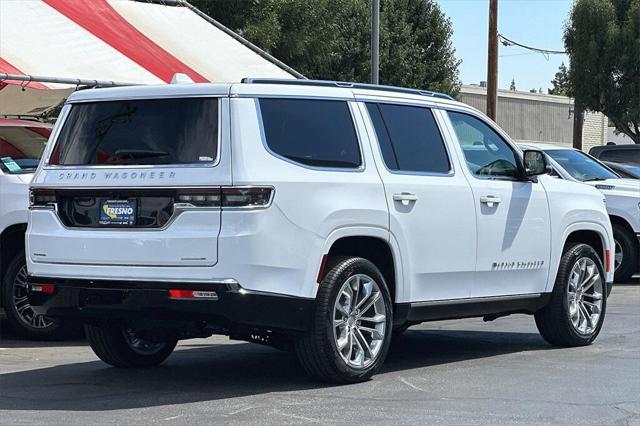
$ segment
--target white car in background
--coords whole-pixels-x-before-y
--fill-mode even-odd
[[[0,301],[8,322],[13,330],[21,337],[39,339],[57,337],[63,332],[60,326],[33,310],[32,303],[43,303],[50,295],[27,283],[27,277],[24,250],[24,239],[27,226],[29,198],[28,191],[29,184],[37,167],[51,131],[51,126],[34,120],[27,120],[0,118]]]
[[[519,144],[524,149],[541,149],[547,154],[556,176],[565,179],[582,182],[597,188],[605,195],[614,233],[615,245],[615,282],[626,282],[636,273],[640,271],[640,180],[624,179],[598,160],[584,152],[571,148],[548,144]]]

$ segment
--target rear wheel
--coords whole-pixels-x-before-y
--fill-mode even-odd
[[[24,251],[20,251],[10,260],[2,281],[2,305],[5,310],[8,322],[11,328],[19,337],[36,340],[60,339],[71,333],[59,324],[53,322],[35,309],[33,305],[50,296],[37,292],[32,292],[30,286],[27,282],[27,271]]]
[[[557,346],[581,346],[591,344],[600,332],[606,311],[606,290],[605,277],[601,261],[593,248],[585,244],[573,244],[566,248],[561,260],[551,300],[546,307],[536,312],[535,317],[537,327],[542,337],[550,343]]]
[[[617,224],[613,224],[613,230],[615,245],[615,252],[614,256],[615,264],[614,282],[629,282],[634,273],[638,271],[638,260],[640,256],[638,249],[638,243],[634,235],[626,228]]]
[[[366,259],[353,257],[341,260],[333,267],[323,280],[318,291],[314,315],[310,329],[303,338],[296,342],[296,353],[305,371],[311,376],[319,380],[336,383],[353,383],[367,380],[378,371],[386,356],[391,338],[392,322],[392,307],[390,295],[383,277],[378,268]]]
[[[85,332],[93,352],[105,363],[122,368],[143,368],[156,366],[163,362],[173,351],[178,341],[176,340],[161,342],[154,342],[138,338],[133,329],[123,326],[100,326],[86,325]]]

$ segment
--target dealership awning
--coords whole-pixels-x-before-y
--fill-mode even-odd
[[[0,115],[35,114],[60,94],[62,100],[76,85],[56,83],[55,77],[62,80],[97,80],[143,84],[167,84],[175,73],[184,73],[196,82],[234,82],[246,77],[296,78],[301,76],[295,71],[181,0],[145,1],[116,0],[13,0],[0,1]],[[46,81],[17,81],[1,77],[3,73],[32,76],[47,76]],[[44,95],[42,91],[61,89]]]

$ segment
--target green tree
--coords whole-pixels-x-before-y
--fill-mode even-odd
[[[571,85],[570,81],[569,72],[563,61],[559,67],[556,73],[554,78],[550,83],[554,86],[548,90],[548,94],[553,95],[570,96],[571,90]]]
[[[577,0],[573,7],[565,32],[565,44],[571,60],[571,65],[569,73],[576,101],[589,110],[603,112],[615,125],[617,130],[627,135],[636,143],[640,143],[640,0]]]
[[[371,5],[370,0],[316,0],[312,2],[301,0],[193,0],[193,4],[201,10],[300,72],[309,78],[364,82],[370,82],[370,47]],[[406,86],[438,91],[456,95],[459,89],[458,68],[460,63],[451,44],[452,29],[451,22],[441,11],[435,0],[383,0],[381,6],[380,53],[380,83],[385,84]]]

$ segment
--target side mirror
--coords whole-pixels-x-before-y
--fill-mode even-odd
[[[523,154],[524,175],[528,178],[548,173],[551,169],[551,166],[547,163],[545,155],[542,151],[538,150],[525,150]]]

